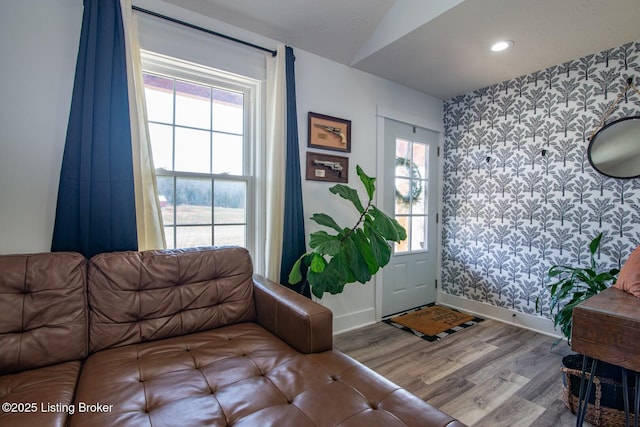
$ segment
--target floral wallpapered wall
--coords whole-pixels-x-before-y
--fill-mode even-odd
[[[444,106],[445,137],[444,158],[443,251],[442,289],[445,293],[535,315],[535,299],[540,298],[543,316],[549,316],[546,271],[554,264],[588,265],[590,241],[602,231],[604,235],[597,257],[598,267],[602,270],[620,266],[640,241],[640,179],[625,180],[609,178],[596,172],[589,163],[587,153],[589,137],[621,92],[630,76],[640,85],[640,40],[446,100]],[[627,116],[640,115],[640,96],[631,89],[620,101],[606,122]]]

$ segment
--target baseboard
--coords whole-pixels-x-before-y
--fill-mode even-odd
[[[437,299],[438,304],[444,305],[479,316],[479,317],[492,319],[527,329],[556,338],[561,338],[561,334],[555,329],[552,321],[545,318],[523,313],[517,311],[491,305],[447,294],[442,292],[438,292]]]
[[[346,332],[376,323],[375,308],[370,308],[334,317],[333,322],[333,334],[335,335]]]

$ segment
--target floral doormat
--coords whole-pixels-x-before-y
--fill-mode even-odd
[[[382,321],[397,328],[410,332],[419,337],[428,341],[437,341],[457,331],[470,327],[484,320],[484,319],[455,310],[450,308],[437,305],[432,303],[427,305],[418,307],[404,312],[384,317]]]

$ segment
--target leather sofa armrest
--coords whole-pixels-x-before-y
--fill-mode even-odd
[[[254,275],[254,295],[257,318],[257,323],[301,353],[313,353],[331,350],[333,342],[332,327],[332,312],[327,308],[283,286],[258,275]]]

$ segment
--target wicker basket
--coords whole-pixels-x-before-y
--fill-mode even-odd
[[[625,425],[625,416],[622,383],[620,378],[608,378],[599,371],[594,375],[592,390],[588,400],[585,420],[592,425],[599,427],[613,427]],[[562,382],[563,398],[565,405],[573,414],[577,414],[579,402],[578,396],[580,387],[581,369],[574,368],[578,362],[581,367],[582,355],[571,355],[563,358],[562,375]],[[585,387],[590,375],[590,367],[588,367],[585,377]],[[634,395],[634,389],[629,386],[629,398]],[[620,368],[609,365],[609,372],[613,368],[619,372]],[[630,422],[633,423],[634,414],[630,412]]]

